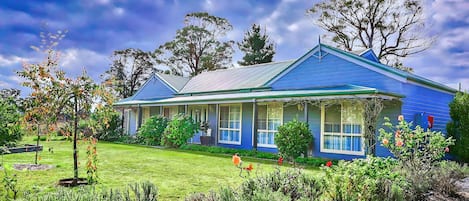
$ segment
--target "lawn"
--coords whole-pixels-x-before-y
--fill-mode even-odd
[[[159,190],[159,200],[180,200],[193,192],[207,192],[211,190],[216,190],[222,186],[228,186],[237,187],[245,178],[238,177],[239,171],[232,165],[231,156],[219,155],[196,152],[190,152],[168,149],[160,149],[135,145],[129,145],[98,142],[98,154],[99,160],[98,167],[99,183],[96,188],[119,188],[130,183],[148,180],[156,184]],[[43,171],[17,171],[12,169],[13,164],[26,164],[34,162],[34,152],[4,155],[4,165],[10,173],[17,174],[20,193],[37,187],[42,191],[50,191],[56,187],[56,183],[60,179],[73,177],[72,143],[67,141],[40,142],[44,147],[44,151],[40,153],[40,163],[55,165],[54,169]],[[244,164],[251,163],[255,166],[251,178],[257,174],[263,174],[273,170],[276,165],[275,162],[243,158]],[[79,161],[80,177],[86,177],[86,171],[84,167],[86,163],[86,146],[83,142],[79,144]],[[0,197],[4,196],[5,190],[2,184],[0,188]],[[307,173],[316,174],[318,170],[306,170]],[[33,143],[31,138],[27,138],[23,143]],[[4,172],[0,171],[0,178],[4,178]],[[53,152],[48,152],[49,148],[53,148]]]

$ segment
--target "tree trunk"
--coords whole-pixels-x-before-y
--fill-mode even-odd
[[[77,143],[77,139],[78,121],[78,107],[77,98],[75,95],[74,100],[74,107],[75,113],[74,126],[74,130],[73,149],[74,167],[74,176],[73,180],[72,185],[76,185],[78,181],[78,166]]]
[[[40,124],[38,124],[37,129],[37,137],[36,146],[39,147],[40,135]],[[37,166],[38,162],[38,153],[39,149],[36,149],[35,158],[35,163]]]

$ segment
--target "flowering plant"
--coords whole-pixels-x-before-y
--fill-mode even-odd
[[[419,126],[413,127],[411,123],[405,121],[404,116],[400,115],[398,118],[398,124],[394,126],[386,116],[384,124],[387,129],[382,128],[378,131],[380,132],[379,139],[382,145],[387,148],[398,160],[402,169],[418,193],[421,191],[424,192],[428,187],[426,182],[430,171],[435,167],[435,162],[442,158],[446,152],[450,151],[448,147],[454,144],[454,140],[451,137],[447,138],[440,132],[432,131],[429,129],[425,130]]]

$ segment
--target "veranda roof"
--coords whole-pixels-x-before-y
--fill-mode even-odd
[[[377,96],[388,99],[398,99],[403,97],[402,95],[382,92],[374,88],[352,85],[345,85],[341,86],[337,86],[302,90],[267,91],[260,91],[240,93],[215,94],[209,95],[185,96],[179,96],[167,99],[153,100],[136,100],[124,101],[113,104],[118,107],[121,106],[136,106],[141,105],[152,106],[175,105],[215,104],[226,103],[257,102],[280,101],[285,102],[297,100],[312,100],[333,99],[368,98]]]

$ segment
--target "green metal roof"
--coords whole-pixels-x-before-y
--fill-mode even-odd
[[[191,78],[179,93],[181,94],[196,93],[207,92],[222,91],[246,89],[258,88],[263,86],[267,81],[281,72],[293,63],[293,61],[284,61],[282,62],[274,62],[249,66],[214,71],[204,72],[196,76]]]
[[[217,103],[240,102],[251,102],[274,101],[284,99],[316,99],[335,98],[339,97],[346,98],[346,97],[355,98],[361,95],[365,95],[368,97],[378,95],[396,98],[400,98],[404,96],[397,94],[393,94],[382,92],[374,88],[351,85],[344,85],[342,86],[337,86],[303,90],[266,91],[243,93],[217,94],[208,95],[186,96],[181,96],[172,98],[157,100],[133,100],[125,102],[120,102],[115,104],[116,106],[135,105],[160,105],[183,104],[202,104]]]

